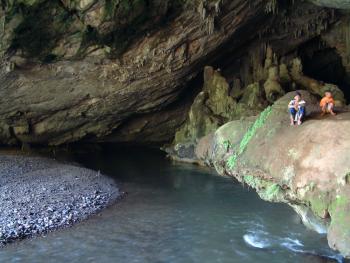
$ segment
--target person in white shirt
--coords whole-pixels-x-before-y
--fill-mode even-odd
[[[297,92],[293,100],[292,99],[288,105],[288,107],[290,115],[290,123],[293,127],[295,124],[300,125],[302,124],[304,116],[305,116],[305,109],[306,103],[302,98],[301,93]]]

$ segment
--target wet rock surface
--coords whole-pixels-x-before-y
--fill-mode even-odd
[[[105,207],[110,203],[116,200],[121,195],[114,180],[99,173],[99,172],[68,164],[63,164],[49,159],[38,157],[12,156],[0,156],[0,246],[21,239],[35,235],[42,234],[62,227],[66,227],[84,219]]]

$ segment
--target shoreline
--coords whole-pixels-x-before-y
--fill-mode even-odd
[[[86,219],[126,196],[120,190],[115,180],[98,172],[72,164],[62,163],[49,158],[39,157],[33,157],[17,155],[5,155],[1,152],[0,157],[0,196],[2,201],[0,204],[0,247],[27,238],[43,235],[62,228],[70,227]]]

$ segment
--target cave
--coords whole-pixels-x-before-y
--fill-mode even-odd
[[[348,0],[58,0],[0,0],[0,146],[0,211],[5,212],[0,214],[0,246],[53,231],[86,220],[82,226],[57,233],[64,238],[58,241],[69,248],[66,257],[75,261],[98,261],[109,262],[121,258],[131,262],[187,262],[192,261],[219,262],[270,262],[274,255],[278,261],[304,262],[307,256],[313,261],[350,258],[350,135],[350,8]],[[24,257],[37,256],[36,248],[27,244],[42,244],[59,250],[54,235],[48,234],[48,239],[28,240],[21,253]],[[16,257],[6,248],[0,254],[0,262]],[[334,94],[325,98],[325,108],[319,106],[327,88]],[[70,239],[65,233],[84,230]],[[304,235],[305,229],[301,222],[313,231]],[[81,255],[88,248],[90,256]],[[54,251],[59,256],[67,251]],[[23,262],[37,262],[30,258]]]
[[[285,66],[283,61],[291,62],[287,55],[298,50],[303,64],[304,74],[319,80],[337,84],[345,91],[348,99],[347,79],[336,52],[331,48],[318,48],[320,36],[341,24],[347,25],[343,20],[346,15],[335,9],[320,7],[308,2],[287,0],[279,1],[236,1],[232,2],[218,1],[197,1],[188,3],[165,1],[142,1],[138,4],[117,4],[118,1],[109,1],[106,5],[99,1],[49,3],[44,1],[55,16],[43,15],[39,1],[33,1],[33,5],[22,4],[20,9],[16,4],[5,1],[0,12],[6,16],[0,32],[3,37],[0,49],[4,57],[1,67],[2,98],[7,98],[0,109],[1,122],[0,139],[4,144],[59,145],[81,141],[107,142],[114,136],[116,142],[146,141],[151,144],[172,143],[176,132],[182,127],[190,110],[189,106],[203,87],[203,70],[207,65],[219,70],[229,85],[229,89],[221,94],[231,94],[238,104],[238,110],[234,116],[224,112],[215,112],[210,120],[221,124],[247,115],[255,115],[291,89],[289,83],[282,83],[270,78],[269,88],[264,88],[271,67]],[[323,61],[325,69],[316,68],[313,62],[321,66],[321,58],[325,57],[322,52],[329,53],[328,60]],[[133,32],[122,37],[115,32],[124,32],[125,28]],[[44,22],[39,25],[32,19],[37,16]],[[233,101],[225,111],[233,111]],[[32,41],[37,34],[44,35]],[[327,70],[326,64],[331,65],[332,70]],[[240,90],[236,95],[233,86]],[[45,34],[48,29],[52,34]],[[57,98],[52,104],[53,96]],[[23,85],[23,89],[15,88]],[[113,8],[107,7],[116,4]]]
[[[325,83],[329,83],[337,85],[344,93],[345,97],[348,103],[350,100],[350,75],[343,63],[342,59],[336,49],[327,45],[324,41],[318,37],[311,40],[302,45],[298,49],[298,54],[302,60],[303,68],[304,73],[309,76]]]

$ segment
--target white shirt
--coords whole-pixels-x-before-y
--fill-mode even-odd
[[[301,107],[305,107],[306,103],[304,100],[300,100],[298,103],[298,108],[300,109]],[[294,108],[295,104],[296,104],[296,100],[294,99],[292,100],[291,100],[288,106],[288,108]]]

